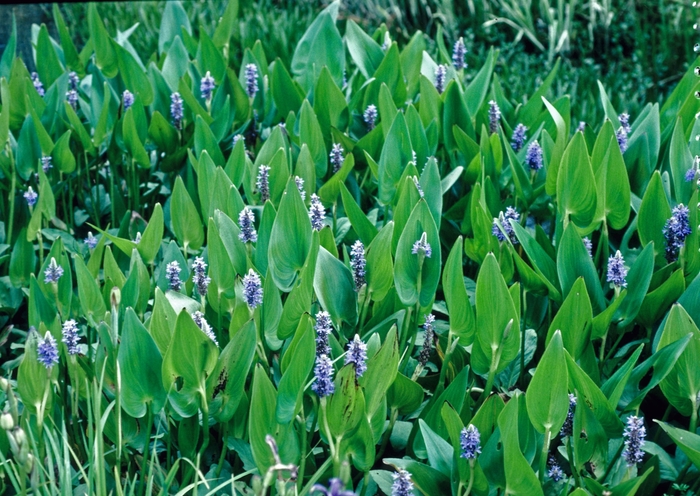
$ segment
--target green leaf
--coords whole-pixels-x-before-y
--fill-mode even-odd
[[[381,203],[385,204],[389,204],[393,202],[396,192],[398,183],[401,178],[405,165],[412,160],[412,147],[408,128],[403,113],[398,113],[393,121],[381,152],[380,158],[378,162],[379,170],[379,189],[378,198]]]
[[[638,407],[644,399],[646,395],[662,381],[670,372],[674,366],[678,358],[688,344],[692,336],[689,334],[684,337],[656,352],[633,370],[627,385],[624,390],[620,404],[620,408],[625,409],[634,409]],[[639,386],[641,381],[653,366],[653,372],[651,378],[642,390]]]
[[[295,81],[290,76],[281,60],[277,58],[274,63],[272,69],[270,87],[273,100],[280,114],[287,115],[291,112],[298,112],[303,102],[305,96],[303,91]]]
[[[177,314],[160,288],[156,287],[154,295],[154,304],[149,326],[149,331],[162,355],[164,355],[168,348],[175,328]]]
[[[130,89],[145,106],[150,105],[153,101],[153,88],[144,70],[140,60],[132,53],[115,42],[111,42],[117,57],[120,78],[122,78],[126,87]]]
[[[389,407],[396,408],[400,415],[406,415],[415,412],[420,406],[423,400],[424,392],[420,385],[399,372],[387,392],[387,399]]]
[[[311,247],[303,268],[297,280],[297,284],[292,290],[285,303],[281,313],[277,335],[278,339],[285,339],[292,335],[298,327],[298,324],[304,313],[310,312],[314,291],[313,287],[319,250],[319,235],[314,233],[312,239]]]
[[[464,100],[470,116],[475,116],[482,105],[489,90],[491,77],[495,66],[497,56],[497,52],[491,46],[486,61],[464,92]]]
[[[357,312],[357,294],[355,290],[352,273],[345,265],[328,252],[325,248],[321,247],[319,251],[314,279],[314,290],[322,306],[331,316],[333,321],[340,327],[342,322],[352,326],[356,325],[358,317]]]
[[[14,287],[25,287],[29,286],[31,276],[34,272],[36,264],[36,256],[33,244],[27,239],[26,228],[23,228],[19,233],[12,250],[10,261],[9,270],[10,281]]]
[[[530,128],[532,128],[542,111],[543,102],[542,97],[546,95],[553,83],[560,67],[561,59],[558,58],[552,69],[542,84],[532,95],[524,105],[519,110],[517,114],[519,119],[522,123]]]
[[[550,324],[546,342],[547,346],[556,332],[560,330],[564,347],[575,360],[580,358],[589,342],[591,331],[591,325],[593,318],[591,305],[583,278],[579,277],[574,284],[566,299]]]
[[[291,63],[291,69],[304,89],[308,92],[313,86],[321,70],[324,66],[328,67],[333,78],[339,85],[342,81],[345,61],[343,41],[335,25],[339,6],[339,2],[333,2],[320,13],[306,31],[295,49]]]
[[[314,90],[314,100],[313,107],[326,141],[331,140],[331,132],[332,128],[339,129],[343,129],[347,128],[349,117],[348,105],[343,93],[333,79],[327,67],[324,67],[321,71]]]
[[[345,185],[341,183],[339,186],[344,209],[353,228],[362,242],[366,245],[370,244],[378,232],[373,223],[369,220],[355,201]]]
[[[180,36],[175,36],[170,45],[164,62],[162,66],[162,77],[166,82],[171,91],[180,91],[180,85],[185,85],[184,81],[181,82],[181,79],[187,71],[190,62],[189,56]],[[189,94],[187,98],[183,95],[183,99],[196,115],[202,115],[195,111],[195,107],[198,111],[201,107],[194,97],[194,96],[188,88]]]
[[[572,222],[581,227],[586,227],[593,221],[597,204],[596,182],[591,165],[586,144],[582,133],[576,133],[563,155],[558,173],[556,191],[559,211],[564,219],[565,225],[570,217]]]
[[[609,404],[608,400],[602,392],[589,376],[573,359],[569,354],[565,352],[566,358],[566,363],[571,390],[576,392],[580,402],[585,404],[590,407],[594,415],[610,438],[619,437],[623,429],[623,425],[619,417],[614,408]]]
[[[653,242],[646,245],[630,268],[627,277],[627,295],[621,304],[616,318],[622,319],[618,327],[624,328],[632,323],[640,310],[643,301],[651,282],[654,265],[654,249]]]
[[[240,231],[238,225],[229,217],[224,213],[218,210],[214,212],[214,219],[217,230],[224,247],[228,255],[235,273],[239,275],[244,276],[247,272],[247,256],[246,247],[240,239]]]
[[[533,425],[540,433],[546,433],[545,436],[559,432],[566,418],[569,405],[567,386],[566,362],[561,331],[555,331],[544,352],[526,392],[526,399],[528,414]]]
[[[418,423],[426,448],[427,455],[431,466],[445,475],[450,476],[452,471],[454,450],[450,444],[438,435],[427,425],[423,419],[419,419]]]
[[[57,169],[64,173],[70,173],[74,171],[76,167],[76,161],[74,156],[70,149],[70,143],[71,131],[68,130],[57,140],[51,154],[52,155],[53,163],[56,165]]]
[[[106,77],[111,78],[116,76],[118,72],[118,61],[114,46],[115,46],[106,30],[98,12],[95,4],[89,4],[88,11],[88,24],[90,33],[90,37],[94,46],[97,67],[101,70]]]
[[[224,166],[226,162],[216,139],[209,126],[200,115],[196,117],[195,132],[195,149],[198,159],[201,159],[201,154],[206,150],[216,166]]]
[[[486,257],[480,269],[476,285],[476,337],[472,351],[472,366],[477,374],[486,374],[491,370],[495,373],[500,372],[517,356],[520,346],[519,317],[508,289],[501,273],[499,265],[494,255],[490,252]]]
[[[442,96],[444,102],[443,109],[442,129],[445,148],[449,151],[454,150],[458,145],[457,136],[458,132],[453,128],[457,127],[463,134],[474,141],[475,133],[468,109],[465,103],[465,98],[459,85],[455,82],[450,82]]]
[[[386,85],[392,96],[395,105],[399,106],[403,106],[406,101],[407,91],[399,55],[398,47],[396,43],[392,43],[388,49],[380,65],[375,72],[373,79],[369,82],[363,97],[363,103],[361,107],[363,110],[370,104],[378,102],[380,92],[382,85]]]
[[[166,3],[162,16],[159,32],[158,41],[158,52],[161,54],[167,51],[176,37],[181,33],[181,29],[184,29],[187,33],[191,33],[191,26],[188,16],[180,1],[172,1]]]
[[[700,332],[692,319],[681,305],[674,304],[669,313],[658,343],[658,349],[660,350],[672,343],[690,334],[692,335],[690,340],[669,374],[660,384],[662,391],[671,404],[684,415],[689,416],[698,406],[697,398],[700,393],[700,369],[696,366],[700,358]]]
[[[78,294],[80,303],[83,313],[93,325],[100,322],[104,319],[106,311],[105,303],[96,280],[86,267],[83,260],[79,255],[75,254],[73,257],[78,287]]]
[[[352,19],[348,19],[346,26],[345,39],[351,58],[362,74],[367,79],[371,78],[377,70],[384,58],[384,54],[379,44],[377,43],[358,26]]]
[[[516,393],[516,399],[508,402],[498,417],[498,426],[500,430],[504,453],[503,456],[506,480],[506,493],[517,495],[544,495],[541,486],[535,474],[521,451],[519,440],[518,406],[517,395],[522,393]],[[565,393],[566,408],[563,413],[565,418],[568,407],[568,398]],[[526,398],[529,414],[533,413],[530,410],[530,403]],[[533,387],[531,383],[528,392]]]
[[[540,277],[541,284],[544,284],[547,288],[551,297],[556,301],[561,301],[561,293],[558,287],[559,276],[557,278],[557,266],[550,256],[540,244],[517,222],[510,222],[513,228],[517,238],[531,262],[535,271]],[[516,257],[516,263],[518,263],[518,257]]]
[[[304,314],[299,321],[295,336],[290,345],[285,351],[282,361],[282,366],[286,365],[280,383],[277,397],[276,416],[277,423],[286,424],[291,422],[301,407],[301,402],[307,380],[314,366],[315,352],[315,336],[311,318],[308,314]]]
[[[403,304],[409,306],[419,303],[423,309],[433,301],[440,277],[441,255],[439,236],[434,220],[425,201],[421,199],[414,208],[399,239],[394,268],[394,277],[397,293]],[[427,236],[427,241],[431,248],[432,253],[430,257],[426,256],[421,260],[422,255],[412,253],[413,244],[421,239],[424,232]]]
[[[391,254],[391,243],[394,227],[393,221],[389,221],[379,232],[366,249],[366,273],[367,287],[374,302],[383,300],[393,285],[394,281],[393,274],[393,262]]]
[[[250,443],[253,457],[260,473],[266,473],[269,467],[275,463],[271,449],[265,440],[266,436],[274,434],[277,426],[275,419],[275,408],[277,392],[264,370],[261,364],[257,364],[254,372],[251,393],[250,411],[255,413],[249,416],[249,422],[248,426]]]
[[[303,101],[299,115],[299,136],[300,142],[307,145],[314,161],[316,174],[319,178],[325,176],[327,169],[327,151],[324,143],[322,131],[317,116],[307,99]]]
[[[136,315],[132,308],[127,308],[121,332],[121,339],[118,355],[122,384],[122,406],[126,413],[136,418],[142,418],[150,407],[152,413],[157,414],[162,409],[166,399],[166,393],[163,387],[161,374],[162,362],[162,357],[153,339]]]
[[[671,215],[671,210],[662,183],[661,176],[659,171],[655,171],[649,183],[642,199],[641,207],[639,209],[637,220],[637,229],[640,240],[643,246],[653,240],[657,259],[663,254],[663,248],[665,245],[665,239],[663,233],[663,228],[667,220]]]
[[[450,332],[457,336],[464,347],[473,343],[476,323],[473,309],[470,302],[464,282],[462,252],[463,254],[463,243],[461,235],[455,242],[445,263],[442,278],[442,284],[449,315]]]
[[[62,67],[55,49],[49,35],[46,25],[42,24],[39,30],[36,47],[37,53],[42,55],[36,57],[37,71],[44,85],[48,88],[62,75],[64,71]]]
[[[562,158],[566,148],[568,134],[565,122],[558,110],[543,97],[541,98],[544,103],[556,126],[557,133],[556,140],[547,164],[546,187],[545,187],[547,194],[551,195],[558,194],[559,186],[558,175]],[[590,201],[589,199],[583,199],[580,203],[586,203]],[[583,171],[584,175],[588,171]]]
[[[628,175],[623,157],[617,142],[616,136],[610,121],[606,121],[598,136],[592,153],[591,162],[596,180],[597,196],[598,205],[594,221],[601,221],[607,218],[610,225],[613,229],[623,229],[628,222],[630,211],[630,188]]]
[[[239,5],[238,0],[233,0],[228,2],[223,15],[219,18],[212,40],[216,47],[228,47],[232,35],[236,25],[236,21],[238,17],[238,13]]]
[[[152,115],[150,125],[148,129],[148,134],[159,149],[166,153],[172,153],[175,151],[178,140],[177,129],[165,119],[161,113],[156,110]]]
[[[655,419],[654,421],[658,423],[661,428],[666,432],[681,450],[696,467],[700,467],[700,435],[674,427],[664,422]]]
[[[10,36],[5,46],[2,56],[0,59],[0,78],[9,79],[13,62],[15,58],[17,42],[17,30],[15,14],[13,10],[12,17],[12,24]],[[2,97],[3,107],[8,100]],[[2,143],[4,143],[3,139]]]
[[[290,179],[287,185],[286,191],[281,200],[279,211],[274,221],[271,234],[268,252],[270,273],[279,289],[286,292],[290,291],[301,269],[304,265],[311,243],[311,226],[309,220],[308,213],[293,179]]]
[[[133,113],[133,108],[129,108],[126,112],[123,121],[123,132],[124,142],[128,151],[136,162],[142,167],[146,168],[150,167],[150,159],[138,134]]]
[[[578,278],[583,277],[591,302],[596,313],[603,311],[605,307],[605,300],[595,266],[574,226],[570,224],[564,231],[557,254],[557,268],[563,294],[567,296]]]
[[[25,351],[18,369],[17,380],[17,390],[24,406],[30,412],[43,418],[48,407],[48,402],[42,412],[42,402],[46,392],[50,387],[50,382],[53,376],[57,376],[58,367],[53,367],[49,372],[38,360],[37,352],[38,340],[43,339],[46,332],[46,327],[42,324],[39,328],[40,335],[36,333],[29,333],[25,346]],[[47,394],[47,397],[51,403],[53,395]]]
[[[197,251],[202,245],[204,241],[204,233],[202,224],[198,213],[195,206],[186,189],[182,179],[179,175],[176,179],[171,200],[170,211],[170,217],[172,225],[172,229],[178,240],[184,245],[185,249],[190,248]]]
[[[368,360],[367,365],[367,369],[359,381],[363,387],[365,392],[365,404],[367,414],[370,418],[381,404],[386,395],[389,388],[393,383],[398,373],[398,366],[400,357],[398,347],[397,329],[394,324],[389,331],[381,347],[377,353]]]
[[[331,435],[337,437],[353,430],[358,424],[363,416],[365,416],[365,401],[363,393],[356,379],[354,366],[350,365],[345,365],[340,370],[335,379],[335,391],[328,399],[327,407],[324,413]]]
[[[156,256],[159,252],[163,236],[164,226],[164,220],[163,211],[160,203],[156,203],[149,221],[142,235],[141,240],[136,246],[145,263],[149,265],[153,264]]]
[[[168,393],[171,404],[181,417],[189,417],[195,415],[202,401],[206,401],[206,380],[216,366],[219,353],[217,348],[213,341],[196,325],[187,311],[181,311],[178,316],[170,345],[167,350],[163,360],[162,374],[163,386]],[[182,385],[178,386],[180,379]]]
[[[650,327],[664,315],[669,307],[682,295],[685,289],[685,280],[683,276],[683,271],[679,269],[666,278],[660,286],[647,294],[644,299],[637,317],[637,321],[644,326]]]
[[[207,379],[207,396],[209,403],[209,411],[218,422],[224,423],[232,419],[245,394],[244,390],[247,378],[255,353],[256,326],[254,321],[250,320],[232,336],[231,340],[222,351],[213,372]]]

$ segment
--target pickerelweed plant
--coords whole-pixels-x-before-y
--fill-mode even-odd
[[[350,19],[338,24],[339,2],[330,3],[309,28],[289,60],[272,59],[259,42],[243,50],[234,68],[227,65],[237,2],[230,3],[215,30],[194,36],[178,1],[164,6],[157,54],[141,61],[128,40],[135,30],[110,38],[94,4],[89,6],[90,43],[76,48],[58,9],[54,9],[59,38],[53,40],[45,26],[36,28],[35,73],[15,54],[16,32],[0,59],[0,306],[2,374],[0,381],[0,493],[25,494],[486,495],[495,494],[659,494],[679,486],[698,491],[700,379],[700,268],[697,167],[700,144],[698,78],[692,68],[663,105],[649,103],[639,115],[618,114],[601,84],[602,123],[572,124],[569,97],[550,100],[558,65],[526,99],[506,92],[495,69],[498,53],[492,49],[478,67],[466,66],[463,39],[429,41],[419,32],[402,48],[381,29],[367,34]]]

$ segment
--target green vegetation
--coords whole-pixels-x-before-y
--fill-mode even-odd
[[[575,64],[577,55],[595,52],[604,34],[586,31],[577,11],[553,32],[572,40],[553,49],[539,28],[523,33],[524,42],[501,52],[477,39],[504,42],[513,26],[536,26],[535,19],[516,21],[515,3],[475,9],[471,18],[441,2],[400,11],[334,2],[319,12],[313,3],[255,14],[251,6],[192,4],[137,4],[143,26],[110,31],[136,7],[84,5],[52,10],[56,32],[36,26],[34,61],[18,58],[16,29],[0,59],[0,494],[406,495],[695,494],[700,488],[700,372],[700,215],[700,57],[667,89],[657,86],[660,102],[623,95]],[[525,77],[513,59],[537,64],[538,78]],[[485,25],[490,13],[509,11],[508,22]],[[603,44],[613,59],[620,31]],[[656,34],[668,42],[678,36],[669,29]],[[296,26],[289,39],[276,30]],[[75,35],[72,15],[84,20]]]

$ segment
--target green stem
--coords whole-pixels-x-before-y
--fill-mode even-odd
[[[363,481],[363,485],[362,489],[360,493],[360,496],[365,496],[369,482],[370,478],[370,472],[369,471],[365,472],[364,471]]]
[[[356,332],[361,335],[364,322],[369,305],[370,295],[371,294],[368,286],[365,284],[365,295],[361,306],[360,317],[357,324]]]
[[[383,455],[385,451],[391,436],[396,421],[398,417],[398,410],[392,407],[390,417],[390,422],[386,432],[382,440],[382,444],[378,453],[375,459],[380,460]]]
[[[548,426],[545,431],[543,447],[540,455],[539,468],[539,479],[541,484],[545,483],[544,482],[544,478],[547,459],[549,452],[549,445],[551,441],[551,433]]]
[[[676,480],[677,485],[678,484],[682,483],[682,482],[685,477],[685,476],[692,465],[692,461],[688,460],[686,463],[682,468]]]
[[[524,386],[525,378],[524,370],[525,368],[525,358],[526,324],[526,303],[527,289],[526,291],[521,284],[521,303],[523,311],[523,317],[521,320],[522,325],[521,334],[520,366],[520,373],[519,378],[521,389],[525,390],[525,384]]]
[[[624,448],[624,441],[620,446],[617,451],[608,464],[605,472],[602,477],[597,481],[601,483],[604,483],[618,459],[621,455]]]
[[[101,215],[101,204],[99,186],[99,168],[96,167],[95,174],[95,186],[96,206],[95,210],[96,218],[96,224],[98,228],[101,227],[100,221]],[[86,167],[88,163],[87,152],[85,152]]]
[[[302,409],[297,419],[299,426],[300,431],[299,431],[301,450],[300,452],[302,453],[298,475],[297,484],[297,491],[300,491],[302,488],[306,464],[307,442],[308,442],[306,428],[306,420],[304,416],[303,404]]]
[[[609,360],[618,346],[625,334],[624,328],[622,329],[617,328],[620,333],[614,344],[605,356],[605,361]]]
[[[330,430],[327,418],[326,403],[326,397],[322,397],[320,401],[320,408],[322,412],[323,426],[326,435],[329,448],[331,452],[331,457],[335,463],[336,455],[336,447],[334,443],[333,437]]]
[[[15,201],[16,189],[17,175],[13,157],[10,150],[11,160],[12,174],[11,183],[11,187],[9,197],[9,201],[10,207],[8,223],[7,239],[7,243],[12,246],[12,238],[14,226],[15,208]]]
[[[116,167],[112,164],[110,164],[110,194],[112,195],[111,208],[111,224],[115,226],[117,221],[116,216],[116,203],[115,199],[117,194],[115,187],[114,179],[116,171]]]
[[[116,450],[117,449],[116,461],[117,467],[121,465],[122,436],[121,406],[121,380],[120,365],[118,360],[115,360],[116,368],[116,400],[117,428],[118,433],[117,436]]]
[[[690,433],[696,434],[697,427],[698,421],[698,404],[697,399],[699,395],[695,394],[692,400],[692,411],[689,429]]]
[[[36,235],[38,240],[39,250],[39,266],[42,267],[44,262],[44,253],[43,238],[41,233],[41,229],[39,229]]]
[[[331,458],[327,458],[325,461],[317,470],[307,483],[303,490],[299,494],[299,496],[306,496],[310,491],[312,486],[318,482],[318,481],[328,468],[333,461]]]
[[[413,308],[409,307],[404,317],[404,321],[403,323],[399,346],[399,351],[403,350],[405,346],[408,339],[408,336]]]
[[[475,475],[475,459],[471,458],[469,462],[470,470],[469,480],[468,485],[465,492],[465,496],[469,496],[471,492],[473,486]],[[459,491],[458,494],[459,496]]]
[[[412,324],[410,328],[411,332],[410,344],[408,350],[404,359],[404,368],[412,355],[415,345],[417,337],[418,329],[418,317],[420,313],[420,303],[417,301],[414,313]]]
[[[227,440],[226,442],[228,427],[228,422],[223,424],[221,432],[222,442],[222,447],[217,466],[215,473],[215,477],[219,479],[227,452]]]
[[[153,420],[153,412],[152,405],[148,402],[147,407],[146,422],[144,428],[147,434],[147,438],[146,443],[144,449],[143,463],[141,467],[141,487],[142,491],[141,494],[145,496],[146,492],[146,476],[147,464],[151,432]]]
[[[576,464],[574,457],[574,453],[572,448],[571,437],[567,435],[566,440],[566,447],[570,465],[575,481],[575,485],[577,488],[581,487],[581,481],[579,471]]]
[[[478,409],[488,397],[492,389],[495,378],[496,372],[500,359],[501,351],[502,347],[499,346],[496,350],[492,349],[492,358],[490,366],[486,385],[478,401],[475,410],[476,412]]]
[[[203,383],[201,388],[200,393],[202,401],[201,412],[202,410],[202,418],[203,440],[202,445],[200,449],[198,458],[200,459],[203,457],[204,453],[208,446],[209,442],[210,433],[209,432],[209,413],[208,404],[206,396],[206,387]]]

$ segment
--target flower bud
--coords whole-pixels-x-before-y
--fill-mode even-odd
[[[118,308],[120,304],[121,298],[121,293],[119,288],[115,286],[115,287],[112,288],[110,296],[110,301],[112,308]]]
[[[14,428],[14,420],[11,414],[9,413],[3,413],[0,417],[0,427],[5,430],[10,430]]]

